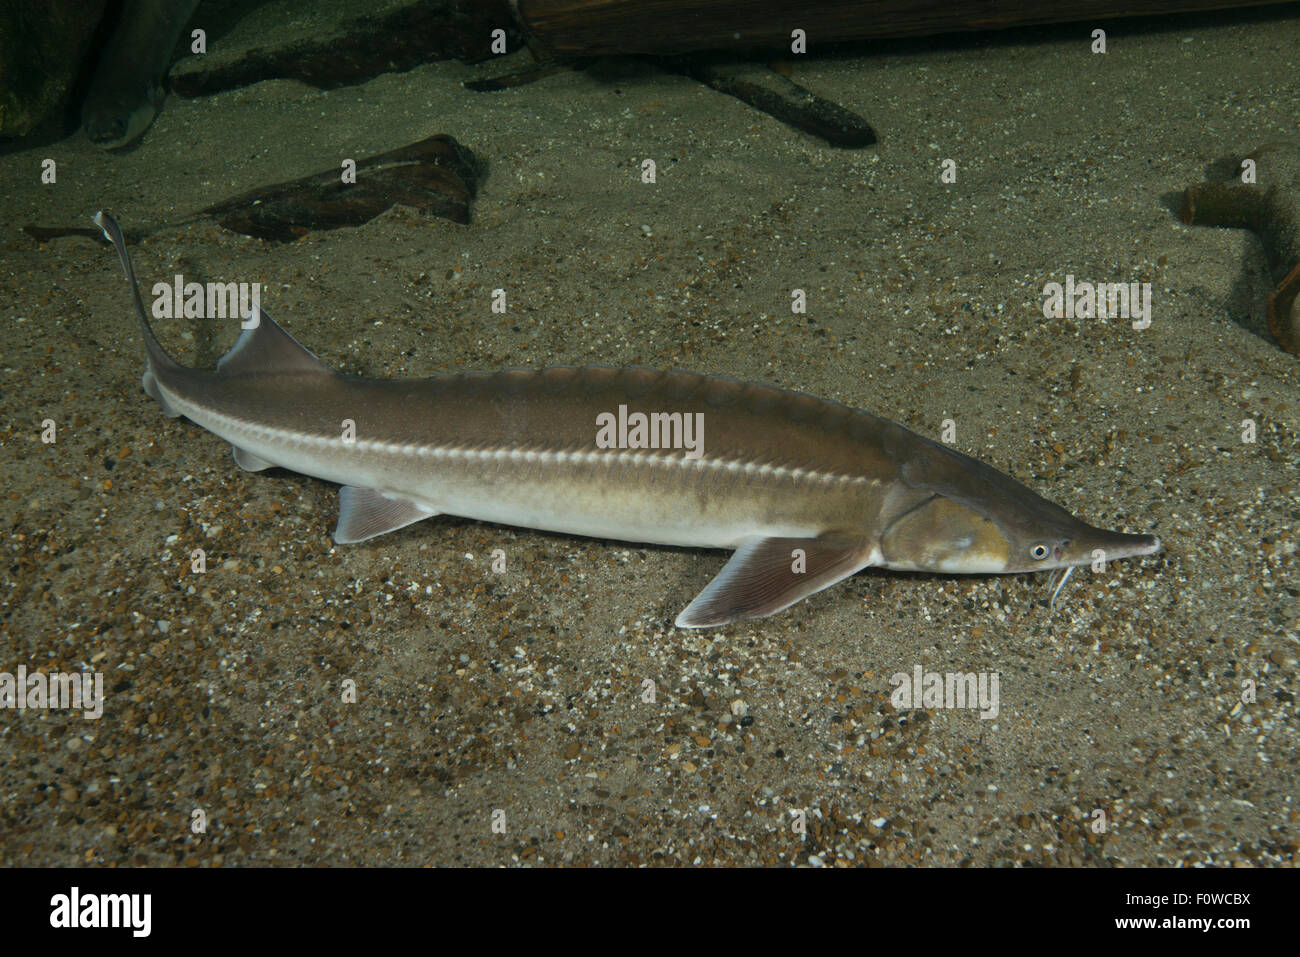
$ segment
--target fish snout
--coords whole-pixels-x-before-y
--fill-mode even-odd
[[[1063,566],[1106,563],[1111,561],[1154,554],[1160,551],[1164,545],[1159,537],[1151,534],[1133,534],[1090,528],[1087,534],[1078,536],[1078,541],[1066,550],[1068,557],[1058,563]]]

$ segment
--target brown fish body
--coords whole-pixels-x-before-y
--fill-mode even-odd
[[[676,620],[682,627],[702,627],[771,614],[869,565],[959,573],[1047,570],[1153,552],[1160,540],[1091,528],[1012,478],[873,414],[796,392],[695,373],[595,367],[452,374],[426,379],[376,380],[346,376],[330,370],[266,316],[243,334],[213,374],[185,368],[164,355],[140,308],[149,356],[144,388],[172,415],[183,415],[232,443],[239,465],[254,471],[276,465],[343,485],[336,541],[354,543],[441,513],[531,528],[631,541],[737,550],[729,563]],[[101,222],[133,279],[115,223]]]

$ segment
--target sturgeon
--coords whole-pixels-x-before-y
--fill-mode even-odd
[[[335,542],[357,543],[439,514],[578,535],[678,546],[735,550],[722,570],[675,619],[680,628],[702,628],[771,615],[867,567],[959,574],[1069,570],[1079,565],[1153,554],[1161,548],[1159,537],[1096,529],[989,465],[933,442],[885,418],[808,395],[714,375],[640,368],[560,367],[446,374],[429,378],[369,379],[331,370],[261,310],[212,372],[181,366],[164,351],[152,331],[120,229],[103,211],[93,218],[116,249],[131,288],[148,357],[142,386],[168,416],[183,416],[231,443],[238,466],[254,472],[277,466],[341,485]]]

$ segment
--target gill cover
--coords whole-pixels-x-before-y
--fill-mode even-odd
[[[1010,554],[1010,545],[996,524],[977,512],[951,499],[936,495],[894,520],[879,542],[884,565],[896,569],[961,573],[996,573],[1006,570]]]

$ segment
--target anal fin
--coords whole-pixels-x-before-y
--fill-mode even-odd
[[[871,563],[871,546],[861,538],[833,533],[813,538],[754,538],[743,543],[719,573],[679,615],[674,624],[683,628],[712,627],[742,620],[769,616],[853,574]]]
[[[374,489],[342,486],[339,491],[339,512],[338,523],[333,536],[336,543],[343,544],[357,543],[382,534],[399,529],[428,517],[438,514],[435,510],[405,499],[393,497]]]

